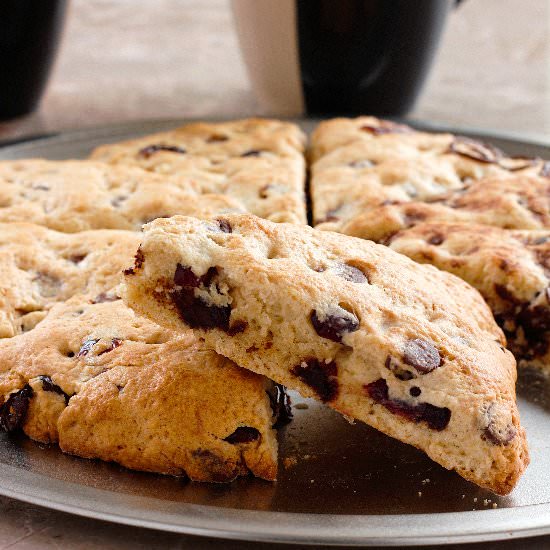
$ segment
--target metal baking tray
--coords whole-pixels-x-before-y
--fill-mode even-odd
[[[361,423],[350,424],[340,415],[320,404],[291,393],[295,407],[295,420],[280,431],[280,474],[277,483],[248,478],[226,485],[192,483],[182,479],[129,471],[116,465],[63,455],[56,446],[48,447],[21,437],[0,436],[0,494],[53,509],[124,524],[176,532],[247,540],[344,545],[384,545],[435,544],[506,539],[550,533],[550,386],[532,376],[519,382],[519,407],[530,445],[532,462],[516,489],[507,497],[498,497],[469,483],[431,461],[420,451],[389,438]],[[174,127],[185,122],[180,120],[142,122],[71,132],[4,146],[0,151],[0,159],[43,157],[54,159],[83,157],[96,145]],[[550,147],[501,136],[486,135],[481,132],[416,124],[423,128],[456,132],[489,141],[513,154],[550,157]],[[317,121],[298,121],[307,132]]]

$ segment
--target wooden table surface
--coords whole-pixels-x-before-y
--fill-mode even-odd
[[[68,128],[75,128],[143,118],[200,117],[235,117],[254,114],[263,115],[251,92],[234,33],[229,5],[226,0],[116,0],[73,0],[59,57],[46,94],[38,112],[23,119],[0,124],[0,140]],[[550,143],[550,0],[466,0],[462,7],[452,15],[431,77],[411,117],[465,127],[474,127],[512,133]],[[267,548],[272,546],[201,539],[119,526],[51,511],[0,497],[0,548],[34,549],[43,548],[79,549],[140,548]],[[471,548],[507,550],[513,548],[550,548],[550,536],[527,541],[477,545]]]

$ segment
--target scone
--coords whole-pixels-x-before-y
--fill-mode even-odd
[[[153,174],[132,166],[111,166],[105,163],[82,160],[60,161],[35,160],[0,161],[0,222],[30,222],[65,232],[76,232],[94,229],[113,229],[140,230],[142,224],[159,217],[166,217],[176,214],[205,217],[231,212],[246,212],[246,208],[236,199],[224,194],[215,180],[199,185],[190,178]]]
[[[393,250],[406,255],[419,263],[429,263],[443,270],[453,273],[477,288],[490,306],[498,323],[505,333],[509,348],[515,355],[519,366],[534,368],[550,376],[550,230],[532,231],[514,231],[493,227],[465,224],[424,223],[398,233],[388,243]]]
[[[354,119],[339,118],[322,122],[312,134],[311,145],[311,189],[314,224],[319,224],[326,229],[339,230],[340,224],[351,223],[356,216],[361,216],[370,209],[389,201],[420,201],[431,200],[449,191],[463,189],[473,181],[485,177],[506,178],[512,175],[539,175],[544,169],[544,164],[540,159],[510,158],[496,148],[477,141],[445,133],[418,132],[409,127],[371,117],[359,117]]]
[[[173,130],[118,143],[100,146],[92,153],[91,158],[117,165],[133,165],[158,174],[181,176],[207,188],[212,192],[221,193],[241,203],[246,211],[267,219],[278,222],[306,223],[305,189],[305,167],[304,152],[305,136],[298,126],[287,122],[264,119],[247,119],[220,123],[194,123]]]
[[[265,378],[239,368],[227,359],[199,347],[192,335],[176,335],[136,315],[119,300],[95,304],[76,296],[66,303],[56,305],[40,325],[28,333],[0,341],[0,428],[9,433],[21,429],[34,440],[49,443],[58,442],[62,451],[83,457],[113,461],[132,469],[186,476],[197,481],[226,482],[249,473],[270,480],[276,479],[277,470],[277,447],[276,434],[272,427],[279,413],[288,412],[288,403],[281,389]]]
[[[415,201],[411,202],[390,201],[384,205],[347,217],[317,226],[319,229],[334,230],[350,235],[379,242],[385,242],[400,230],[425,222],[453,222],[488,225],[509,229],[539,229],[550,228],[550,178],[530,176],[514,176],[503,179],[497,178],[480,180],[461,191],[451,192],[445,196],[428,202]]]
[[[0,223],[0,339],[13,336],[32,329],[46,316],[47,312],[55,303],[62,302],[77,294],[84,294],[90,301],[99,302],[116,299],[116,288],[121,280],[122,271],[131,260],[140,241],[140,234],[136,232],[111,230],[88,231],[76,234],[64,234],[32,224],[20,223]]]
[[[511,491],[528,462],[528,449],[515,402],[516,365],[512,354],[504,348],[505,338],[478,292],[457,277],[417,263],[379,244],[291,224],[276,224],[251,216],[227,216],[215,223],[179,216],[148,223],[133,267],[126,270],[124,300],[138,312],[173,330],[193,330],[208,346],[246,368],[266,376],[309,397],[315,397],[349,417],[359,419],[393,437],[422,449],[435,461],[483,487],[502,495]]]

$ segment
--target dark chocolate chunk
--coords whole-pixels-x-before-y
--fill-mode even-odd
[[[321,319],[316,310],[313,310],[310,315],[311,322],[317,334],[322,337],[333,341],[341,343],[344,335],[359,330],[359,320],[354,314],[342,308],[333,308],[332,313],[326,313],[322,319]]]
[[[403,368],[395,359],[388,355],[385,361],[385,367],[393,373],[395,377],[401,380],[405,381],[410,380],[416,378],[415,374],[409,370]]]
[[[383,406],[392,413],[405,418],[416,423],[425,422],[429,428],[437,431],[441,431],[447,427],[451,417],[451,411],[446,407],[438,407],[428,403],[410,404],[402,400],[389,398],[389,389],[386,380],[382,378],[364,386],[365,389],[370,398],[377,403]]]
[[[121,299],[119,296],[113,293],[101,292],[101,293],[97,295],[94,299],[91,300],[91,303],[94,304],[117,301]]]
[[[511,424],[499,424],[495,404],[493,402],[486,411],[486,425],[482,431],[482,439],[487,441],[494,445],[505,446],[509,444],[517,435],[517,429]]]
[[[76,254],[72,255],[68,258],[72,263],[77,264],[81,263],[87,256],[86,252],[85,254]]]
[[[216,219],[217,223],[221,231],[225,233],[232,233],[232,228],[230,224],[227,220],[223,219]]]
[[[337,396],[339,388],[337,376],[338,372],[337,364],[333,361],[328,362],[320,361],[316,358],[308,358],[303,360],[300,364],[292,368],[291,373],[296,376],[303,382],[314,390],[323,402],[329,402],[334,400]]]
[[[143,253],[141,249],[141,247],[139,247],[134,257],[134,266],[131,268],[125,269],[124,272],[125,275],[131,275],[135,274],[135,271],[141,268],[145,259]]]
[[[229,331],[229,321],[231,313],[231,305],[224,306],[210,305],[204,302],[202,298],[195,296],[194,288],[199,288],[202,284],[207,288],[218,273],[217,268],[211,267],[202,277],[197,277],[192,271],[190,267],[185,267],[178,263],[174,277],[174,283],[180,287],[171,291],[171,296],[183,320],[192,328],[200,328],[205,329],[218,328],[225,331]]]
[[[418,386],[414,386],[410,388],[409,392],[411,396],[416,397],[420,396],[421,394],[421,388],[417,387]]]
[[[245,331],[248,326],[248,322],[241,320],[237,320],[233,323],[232,323],[227,332],[229,336],[233,336],[239,333],[241,333]]]
[[[183,148],[178,146],[159,144],[153,144],[139,150],[138,156],[146,159],[150,157],[155,153],[161,151],[176,153],[181,154],[185,154],[186,150]]]
[[[109,352],[120,346],[122,344],[122,340],[118,338],[113,338],[111,341],[111,345],[107,348],[98,353],[98,356]]]
[[[432,245],[437,246],[443,243],[444,241],[444,236],[439,233],[435,233],[431,235],[427,241],[428,244]]]
[[[234,432],[223,440],[231,444],[237,444],[248,443],[257,440],[260,436],[260,432],[255,428],[246,426],[242,426],[237,428]]]
[[[419,338],[417,339],[409,340],[405,345],[403,355],[403,359],[405,363],[412,366],[421,374],[427,374],[440,366],[442,361],[438,351],[432,342]]]
[[[8,398],[0,407],[0,429],[9,433],[19,430],[23,425],[26,419],[30,399],[33,397],[34,393],[30,385],[26,384],[23,388],[11,394]]]
[[[229,137],[225,135],[221,134],[213,134],[206,139],[207,143],[211,143],[224,142],[229,140]]]
[[[77,356],[80,357],[87,355],[92,349],[95,344],[100,340],[98,339],[89,339],[84,342],[81,347],[79,351]]]
[[[286,391],[285,387],[279,384],[274,384],[272,391],[267,391],[273,413],[274,421],[273,428],[277,429],[287,424],[292,420],[293,416],[290,397]]]
[[[42,375],[38,377],[41,382],[43,391],[55,393],[60,395],[64,397],[66,405],[69,402],[70,396],[63,391],[60,386],[54,383],[50,377],[46,375]]]
[[[350,265],[346,263],[337,263],[334,267],[335,274],[349,282],[356,283],[368,283],[369,281],[367,275],[360,269],[354,266]]]

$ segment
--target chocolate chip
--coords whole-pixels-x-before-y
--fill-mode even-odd
[[[118,338],[113,338],[109,347],[105,349],[98,353],[98,356],[111,351],[118,347],[122,344],[122,340]]]
[[[509,291],[507,287],[498,283],[495,283],[494,286],[495,293],[503,300],[508,302],[511,304],[519,304],[520,302],[517,296],[514,295],[513,292]]]
[[[370,398],[377,403],[383,406],[392,413],[405,418],[416,423],[425,422],[431,430],[441,431],[447,427],[451,417],[451,411],[445,407],[438,407],[428,403],[420,403],[412,405],[402,400],[389,398],[389,389],[386,380],[382,378],[364,386],[365,389]]]
[[[184,148],[176,146],[159,144],[154,144],[141,149],[138,153],[138,156],[146,159],[150,157],[155,153],[161,151],[176,153],[180,154],[184,154],[187,152]]]
[[[91,300],[91,303],[94,304],[109,302],[120,300],[119,296],[113,293],[101,292],[103,293],[98,294],[95,298]]]
[[[257,440],[260,436],[260,432],[256,428],[245,426],[241,427],[238,427],[234,432],[223,440],[231,444],[237,444],[248,443]]]
[[[119,208],[123,202],[125,202],[128,198],[128,196],[122,195],[115,197],[110,201],[112,206],[116,208]]]
[[[87,339],[82,345],[77,355],[77,357],[81,357],[86,355],[91,351],[93,347],[99,340],[100,339]]]
[[[248,322],[241,320],[237,320],[233,323],[232,323],[227,332],[229,336],[235,336],[236,334],[244,332],[248,326]]]
[[[87,254],[77,254],[69,256],[68,260],[75,264],[78,264],[82,262],[87,256]]]
[[[267,392],[275,421],[272,427],[277,429],[287,424],[292,420],[293,416],[290,397],[286,391],[285,387],[279,384],[274,384],[273,389]]]
[[[271,187],[271,185],[270,184],[266,184],[259,189],[258,193],[259,197],[263,199],[267,199],[269,195],[268,192]]]
[[[34,393],[31,387],[27,384],[21,389],[16,392],[12,393],[0,408],[0,429],[9,433],[19,430],[23,425],[26,419],[30,399],[33,397]]]
[[[414,386],[410,388],[409,392],[411,396],[416,397],[420,396],[421,394],[421,388],[417,387],[418,386]]]
[[[125,269],[123,273],[126,275],[131,275],[135,274],[135,271],[141,268],[145,260],[141,247],[139,247],[134,257],[134,266],[131,268]]]
[[[299,364],[292,368],[291,373],[296,376],[303,382],[314,390],[323,402],[329,402],[334,400],[337,396],[339,387],[337,378],[338,370],[337,365],[334,361],[326,362],[322,362],[315,358],[309,358],[304,360]]]
[[[223,219],[216,219],[217,223],[221,231],[225,233],[232,233],[232,228],[230,224],[227,220]]]
[[[61,388],[61,387],[54,383],[50,377],[46,375],[42,375],[38,377],[41,382],[43,391],[48,392],[56,393],[64,397],[66,406],[67,405],[71,397],[65,393]]]
[[[333,269],[336,275],[344,279],[349,282],[356,283],[367,283],[369,282],[368,278],[364,272],[358,268],[354,266],[350,265],[346,263],[337,263]]]
[[[455,137],[449,147],[448,152],[453,153],[484,163],[492,164],[497,162],[504,157],[504,153],[494,146],[477,141],[469,138],[461,137]]]
[[[192,272],[191,268],[178,264],[176,270],[174,277],[174,282],[179,288],[174,289],[171,293],[172,298],[183,320],[192,328],[198,328],[207,329],[218,328],[225,331],[229,331],[229,321],[231,313],[231,305],[221,306],[207,304],[201,297],[195,296],[194,289],[201,286],[208,287],[212,282],[218,271],[215,267],[211,267],[204,276],[198,277]]]
[[[393,373],[396,378],[403,381],[407,381],[416,378],[415,374],[409,370],[403,368],[395,359],[388,355],[385,361],[385,367]]]
[[[322,337],[333,341],[341,343],[344,335],[359,330],[359,320],[354,314],[338,306],[335,306],[325,313],[320,315],[316,310],[312,310],[310,317],[313,326],[317,334]]]
[[[176,269],[174,277],[174,283],[179,286],[197,288],[200,286],[201,278],[195,275],[190,267],[184,266],[178,263]]]
[[[439,353],[431,341],[420,339],[416,339],[410,340],[405,344],[403,355],[403,359],[405,363],[412,366],[421,374],[427,374],[440,366],[442,361]]]
[[[444,241],[444,236],[439,233],[435,233],[427,240],[428,244],[432,245],[437,246],[443,243]]]
[[[517,435],[516,427],[511,424],[504,422],[499,418],[496,404],[492,403],[488,408],[485,414],[485,426],[482,430],[482,439],[487,441],[494,445],[505,446],[509,444]]]
[[[242,157],[259,157],[262,151],[258,150],[250,150],[245,152],[240,155]]]
[[[221,134],[213,134],[206,139],[207,143],[209,143],[224,142],[229,140],[229,137],[225,135]]]

